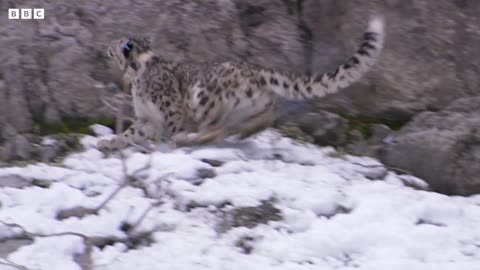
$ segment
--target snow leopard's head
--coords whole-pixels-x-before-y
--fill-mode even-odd
[[[115,60],[123,72],[126,72],[129,67],[135,70],[139,58],[144,54],[151,52],[150,41],[148,37],[135,37],[131,38],[124,38],[117,40],[113,41],[107,50],[107,55]]]

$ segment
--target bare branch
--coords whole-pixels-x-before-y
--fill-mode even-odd
[[[94,212],[97,213],[109,203],[124,187],[128,185],[124,182],[113,191],[100,205],[95,208]]]
[[[0,224],[2,224],[8,227],[18,228],[22,230],[21,236],[28,237],[27,239],[31,240],[35,237],[47,237],[64,236],[69,235],[76,236],[80,237],[84,239],[88,239],[89,238],[85,235],[80,233],[74,232],[65,232],[49,234],[45,234],[33,233],[29,232],[22,226],[18,224],[14,223],[8,223],[0,220]]]
[[[114,112],[118,112],[119,110],[119,108],[113,104],[107,99],[110,99],[106,97],[102,97],[101,100],[104,105],[109,109]]]
[[[413,174],[413,173],[407,170],[392,166],[387,165],[385,164],[367,165],[362,164],[357,162],[351,162],[352,164],[360,166],[366,168],[385,168],[392,171],[402,174],[414,175]]]
[[[134,120],[133,118],[128,116],[127,113],[128,108],[131,106],[131,102],[132,98],[130,94],[120,93],[110,97],[102,97],[101,99],[105,106],[109,109],[115,114],[116,122],[116,129],[115,131],[117,135],[123,131],[123,121],[127,120],[128,121],[133,122]]]
[[[154,150],[143,146],[139,144],[133,143],[131,143],[131,145],[139,150],[144,152],[147,153],[151,154],[153,151]]]
[[[0,220],[0,223],[8,227],[18,228],[22,231],[19,236],[16,236],[15,238],[31,240],[33,241],[35,237],[39,237],[43,238],[47,237],[70,236],[76,236],[82,238],[83,242],[85,246],[85,252],[79,256],[83,257],[86,262],[91,262],[92,243],[91,239],[87,236],[83,234],[76,232],[64,232],[49,234],[45,234],[33,233],[29,232],[22,226],[18,224],[14,223],[8,223]],[[23,266],[4,259],[7,263],[0,262],[0,264],[4,264],[23,270],[29,270],[28,268]],[[77,262],[83,270],[92,270],[92,264],[88,265],[85,263],[81,263]]]
[[[123,177],[124,177],[122,182],[121,183],[100,205],[95,208],[95,212],[97,213],[109,203],[123,188],[127,186],[129,182],[128,177],[129,179],[129,176],[127,172],[126,158],[123,152],[121,150],[120,152],[120,156],[122,164]]]
[[[129,233],[134,231],[141,223],[146,217],[148,213],[156,207],[157,207],[163,204],[163,202],[162,201],[158,201],[151,204],[150,205],[142,214],[139,218],[135,223],[131,224],[128,230]]]
[[[141,172],[150,169],[153,157],[152,155],[149,155],[149,161],[142,167],[136,170],[131,174],[128,173],[127,165],[126,161],[127,159],[123,151],[120,151],[119,153],[122,164],[123,179],[120,185],[95,209],[96,214],[103,208],[125,187],[133,184],[133,186],[140,188],[145,192],[146,188],[142,185],[138,184],[141,183],[137,180],[136,175]]]
[[[101,247],[115,243],[122,243],[129,247],[137,247],[140,245],[148,244],[153,242],[153,231],[138,231],[136,230],[145,219],[152,209],[164,203],[154,196],[151,197],[145,184],[137,179],[138,174],[149,170],[152,166],[153,156],[151,153],[147,162],[141,167],[130,173],[128,171],[127,158],[124,152],[120,151],[120,157],[122,165],[123,178],[121,180],[118,187],[101,203],[94,209],[90,209],[79,207],[73,209],[69,209],[64,212],[66,219],[70,216],[78,216],[80,212],[82,216],[92,214],[97,214],[101,209],[105,208],[108,203],[115,198],[124,187],[130,186],[142,189],[147,198],[156,199],[140,216],[132,225],[125,223],[125,227],[126,237],[116,237],[112,236],[104,237],[92,237],[76,232],[63,232],[48,234],[33,233],[29,232],[22,226],[18,224],[0,221],[0,223],[8,227],[18,229],[21,231],[14,233],[16,239],[20,239],[33,240],[37,237],[74,236],[82,238],[85,248],[83,252],[74,256],[74,261],[80,266],[82,270],[89,270],[93,269],[93,265],[91,255],[94,246]],[[9,265],[17,269],[24,270],[32,270],[22,266],[5,260],[5,262],[0,261],[0,264]],[[162,180],[166,177],[162,177]]]
[[[370,165],[366,165],[361,163],[356,162],[352,162],[350,163],[361,167],[368,168],[382,168],[386,167],[385,165],[381,164]]]
[[[15,263],[7,259],[1,259],[5,261],[5,262],[0,261],[0,265],[7,265],[20,270],[28,270],[30,269],[26,267]]]
[[[149,159],[148,160],[143,167],[140,168],[131,173],[132,176],[136,176],[136,174],[141,173],[139,172],[145,171],[151,168],[153,159],[153,155],[149,155]]]

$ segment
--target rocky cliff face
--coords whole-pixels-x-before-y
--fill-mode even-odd
[[[372,118],[406,121],[421,111],[431,110],[437,111],[453,100],[480,94],[480,4],[478,0],[369,0],[221,0],[195,1],[165,0],[143,1],[130,0],[48,1],[18,0],[12,1],[2,0],[0,6],[4,16],[0,16],[0,122],[3,139],[14,138],[16,133],[31,131],[36,124],[57,123],[67,118],[89,118],[109,115],[108,111],[100,100],[119,88],[120,78],[105,56],[106,45],[111,39],[133,34],[151,35],[157,52],[172,60],[201,62],[229,60],[240,60],[269,67],[300,72],[324,72],[330,70],[347,58],[357,46],[358,38],[372,15],[384,15],[387,25],[387,40],[384,53],[378,65],[360,82],[339,94],[315,103],[319,109],[342,113],[363,115]],[[45,8],[45,20],[7,20],[7,8]]]
[[[480,18],[476,15],[480,10],[480,1],[400,1],[390,0],[388,1],[338,1],[343,13],[339,16],[341,23],[339,38],[347,44],[349,49],[353,46],[352,37],[359,31],[358,24],[372,13],[379,13],[384,15],[387,21],[387,38],[384,55],[376,69],[361,83],[350,88],[344,93],[324,102],[324,107],[358,113],[369,116],[398,120],[407,119],[417,112],[425,110],[438,110],[456,98],[478,94],[480,89],[480,80],[478,76],[480,69],[479,46],[480,48]]]
[[[283,2],[274,3],[270,1],[204,1],[151,1],[116,1],[88,1],[88,6],[84,2],[62,1],[1,1],[0,9],[5,11],[9,8],[45,7],[45,21],[8,20],[6,16],[0,17],[0,32],[3,51],[0,55],[0,123],[10,123],[19,133],[30,130],[34,122],[58,122],[64,117],[94,117],[107,113],[100,101],[101,96],[110,94],[108,84],[119,82],[118,75],[105,57],[106,46],[111,39],[134,34],[151,35],[158,52],[173,60],[202,62],[231,59],[238,60],[242,59],[267,66],[299,70],[305,70],[305,46],[302,42],[303,33],[296,14],[291,14]]]

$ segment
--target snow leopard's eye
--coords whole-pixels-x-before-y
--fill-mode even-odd
[[[125,43],[122,50],[123,54],[126,57],[124,58],[128,58],[131,51],[133,47],[133,43],[132,45],[130,42],[126,42],[128,43]]]

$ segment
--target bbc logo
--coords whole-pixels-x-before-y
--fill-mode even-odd
[[[31,9],[27,8],[23,8],[21,9],[9,9],[8,14],[8,19],[44,19],[44,9],[37,8]]]

